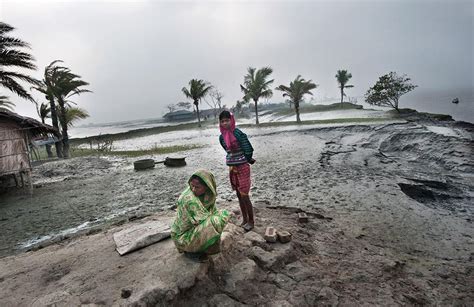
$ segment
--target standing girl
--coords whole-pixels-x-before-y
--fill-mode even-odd
[[[245,133],[235,127],[235,120],[233,114],[227,111],[222,111],[219,116],[220,128],[221,134],[219,138],[220,143],[227,153],[226,158],[226,163],[229,167],[231,187],[236,191],[243,219],[241,226],[247,231],[253,230],[254,224],[253,207],[249,197],[251,182],[250,164],[252,164],[256,161],[252,158],[253,153],[253,149]]]

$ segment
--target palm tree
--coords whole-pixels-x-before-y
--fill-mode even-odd
[[[17,38],[7,36],[8,32],[13,31],[14,27],[0,21],[0,85],[15,93],[20,97],[35,102],[31,96],[17,81],[24,81],[31,84],[36,85],[39,81],[20,72],[6,71],[5,68],[10,67],[14,67],[23,69],[36,70],[36,66],[34,63],[34,57],[28,53],[15,48],[30,48],[29,44]]]
[[[182,88],[182,92],[184,93],[186,97],[192,99],[197,111],[198,121],[198,126],[201,127],[199,109],[199,103],[203,97],[205,97],[212,88],[213,88],[211,84],[203,80],[193,79],[192,78],[189,82],[189,89],[185,87]]]
[[[0,95],[0,111],[8,111],[12,112],[15,105],[13,102],[9,101],[8,96]]]
[[[38,105],[37,107],[37,112],[43,124],[45,124],[45,120],[50,117],[51,111],[49,104],[41,103],[41,104],[38,109]],[[51,149],[51,145],[49,144],[47,144],[45,145],[48,157],[48,158],[52,158],[53,156]]]
[[[290,86],[280,85],[275,89],[283,92],[283,97],[288,97],[292,104],[294,104],[296,115],[297,122],[301,123],[299,110],[300,102],[302,102],[305,94],[313,95],[311,90],[316,88],[318,86],[311,81],[313,80],[306,80],[299,75],[298,75],[294,81],[290,82]]]
[[[249,66],[247,75],[244,76],[244,84],[240,86],[241,90],[244,94],[243,99],[248,103],[251,98],[254,102],[255,106],[256,124],[259,125],[258,114],[258,101],[260,97],[266,98],[270,98],[273,94],[272,90],[269,88],[270,84],[274,82],[274,80],[267,80],[273,71],[271,67],[264,67],[258,70]]]
[[[45,69],[44,74],[44,80],[40,81],[38,85],[33,87],[32,88],[44,94],[46,98],[50,104],[50,110],[52,122],[53,127],[57,130],[60,138],[55,144],[56,152],[58,158],[63,157],[63,151],[62,147],[61,136],[58,119],[58,114],[55,101],[54,92],[55,88],[54,88],[56,80],[58,77],[58,75],[61,71],[62,67],[55,65],[61,60],[55,60],[48,65]]]
[[[92,91],[82,88],[90,84],[85,81],[81,80],[79,75],[72,73],[69,68],[63,67],[59,67],[56,71],[56,78],[54,79],[53,94],[57,102],[58,108],[58,117],[61,127],[63,151],[63,157],[68,158],[69,156],[68,124],[67,113],[68,103],[72,103],[68,99],[74,95],[78,95],[82,93],[90,92]]]
[[[75,121],[76,122],[78,120],[88,118],[89,116],[88,112],[84,109],[76,107],[67,107],[66,110],[66,117],[67,125],[70,127],[72,127]]]
[[[351,88],[355,86],[351,85],[346,85],[350,78],[351,80],[352,76],[353,75],[346,70],[338,70],[336,75],[335,76],[339,85],[341,92],[341,105],[343,102],[343,97],[345,96],[344,92],[344,88]]]

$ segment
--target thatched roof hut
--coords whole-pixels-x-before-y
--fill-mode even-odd
[[[42,123],[32,118],[22,116],[13,112],[2,110],[0,113],[0,176],[21,174],[26,172],[27,173],[31,172],[31,167],[29,151],[29,145],[32,139],[40,137],[53,136],[59,136],[58,131],[52,127]]]

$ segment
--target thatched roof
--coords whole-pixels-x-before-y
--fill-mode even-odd
[[[5,110],[0,110],[0,121],[5,119],[16,122],[21,128],[29,130],[32,136],[38,136],[43,135],[52,134],[59,137],[60,135],[58,131],[53,127],[49,125],[44,124],[32,118],[19,115],[19,114]]]

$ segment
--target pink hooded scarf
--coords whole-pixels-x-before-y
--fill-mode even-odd
[[[235,125],[235,120],[234,116],[231,112],[230,125],[230,129],[226,129],[220,125],[219,124],[220,131],[223,137],[223,138],[228,150],[234,149],[234,147],[238,146],[237,140],[234,135]]]

